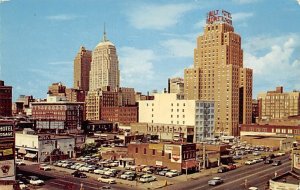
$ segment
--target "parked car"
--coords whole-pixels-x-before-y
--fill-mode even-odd
[[[126,172],[119,177],[122,179],[127,179],[132,178],[130,177],[135,175],[135,173],[134,172],[128,171]]]
[[[93,173],[98,174],[103,174],[104,173],[103,168],[98,168],[94,170]]]
[[[33,185],[43,185],[44,183],[44,181],[39,179],[37,176],[29,176],[29,183]]]
[[[277,166],[281,165],[281,161],[279,160],[275,160],[272,165],[273,166]]]
[[[273,160],[271,159],[266,159],[264,162],[264,164],[269,164],[273,163]]]
[[[103,186],[102,185],[101,190],[108,190],[113,189],[109,186]]]
[[[208,181],[208,185],[215,186],[223,183],[224,182],[222,178],[220,177],[214,177],[214,178]]]
[[[16,176],[16,180],[18,180],[26,184],[30,183],[29,182],[29,178],[28,180],[23,174],[17,174]]]
[[[17,160],[15,162],[17,166],[19,166],[26,165],[24,161],[19,159],[15,159]]]
[[[230,163],[230,165],[229,163],[227,167],[229,170],[233,170],[237,168],[238,167],[234,164]]]
[[[18,181],[19,188],[22,190],[24,190],[28,189],[28,187],[24,182],[20,181]]]
[[[249,187],[248,190],[258,190],[258,188],[256,187]]]
[[[87,178],[87,175],[81,172],[77,171],[74,172],[70,174],[72,175],[72,176],[80,178]]]
[[[223,173],[228,171],[230,170],[226,167],[221,167],[218,169],[218,173]]]
[[[179,175],[177,174],[179,173],[177,173],[170,171],[166,173],[165,176],[171,178]]]
[[[98,178],[98,181],[101,182],[111,184],[115,184],[116,183],[115,179],[113,179],[107,176],[102,176]]]
[[[166,173],[170,171],[170,170],[166,168],[161,171],[157,173],[159,174],[157,175],[165,176]]]
[[[245,165],[251,165],[257,163],[255,161],[251,160],[247,160],[245,163]]]
[[[151,175],[145,174],[147,175],[144,175],[139,178],[139,182],[146,183],[151,182],[156,180],[156,177],[155,177]]]
[[[285,154],[285,152],[279,152],[275,155],[280,156],[284,156]]]
[[[49,165],[45,164],[40,164],[39,169],[41,170],[48,171],[46,170],[51,170],[51,167]]]

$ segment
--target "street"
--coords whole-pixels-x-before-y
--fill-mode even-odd
[[[176,184],[167,188],[174,190],[188,189],[191,190],[203,190],[207,189],[222,190],[226,189],[235,190],[246,189],[252,186],[258,187],[260,189],[265,189],[267,181],[274,176],[275,172],[279,175],[290,170],[290,165],[291,163],[287,156],[276,158],[276,160],[281,160],[283,164],[279,166],[273,166],[270,164],[264,164],[263,162],[252,165],[247,165],[232,171],[227,172],[223,173],[215,174],[195,180],[193,180]],[[224,180],[223,184],[216,186],[210,186],[206,183],[215,176],[219,176]],[[246,180],[246,186],[244,185]]]
[[[38,165],[27,165],[25,166],[20,166],[17,172],[23,174],[27,176],[34,175],[38,176],[41,179],[45,181],[45,185],[40,187],[37,187],[37,189],[41,189],[62,190],[79,190],[82,184],[85,190],[99,190],[102,186],[106,186],[108,184],[98,182],[94,179],[88,178],[76,178],[67,173],[57,171],[53,170],[49,171],[45,171],[39,170]],[[123,186],[116,184],[112,184],[108,186],[110,186],[114,189],[122,190],[131,189],[133,188]]]

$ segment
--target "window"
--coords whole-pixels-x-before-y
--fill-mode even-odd
[[[164,150],[162,150],[162,156],[164,156]]]
[[[146,154],[146,148],[144,148],[144,154]]]
[[[152,155],[155,155],[155,149],[152,150]]]
[[[138,147],[136,147],[136,151],[134,152],[138,153]]]
[[[168,158],[171,159],[171,153],[169,153]]]

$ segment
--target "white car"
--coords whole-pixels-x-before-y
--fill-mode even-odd
[[[44,183],[44,181],[39,179],[38,177],[34,176],[29,176],[29,183],[33,185],[43,185]]]
[[[119,177],[122,179],[127,179],[129,176],[134,175],[134,172],[128,171],[126,172]]]
[[[80,170],[78,169],[84,166],[84,164],[77,164],[79,165],[75,166],[74,170],[75,169],[76,170]]]
[[[171,178],[179,175],[179,173],[175,170],[176,171],[172,170],[168,172],[164,175],[167,177],[170,177]]]
[[[25,190],[28,189],[28,186],[21,181],[17,182],[19,183],[19,187],[21,190]]]
[[[49,165],[45,164],[40,164],[39,169],[41,170],[48,171],[46,170],[51,170],[51,167]]]
[[[151,182],[156,180],[156,177],[149,175],[146,174],[146,175],[141,176],[139,179],[140,182],[145,183]]]
[[[224,182],[222,178],[220,177],[214,177],[214,178],[208,181],[208,185],[213,186],[215,186],[223,183]]]
[[[251,165],[256,163],[256,161],[251,160],[247,160],[245,163],[245,165]]]
[[[69,168],[75,170],[76,166],[80,165],[82,163],[76,163]]]
[[[67,162],[68,161],[60,161],[58,164],[57,162],[57,166],[61,167],[61,166]]]
[[[17,166],[26,165],[24,161],[22,160],[17,159],[16,162],[16,164]]]
[[[101,169],[97,169],[93,171],[95,172],[93,173],[98,174],[104,174],[104,171]]]
[[[113,179],[107,176],[102,176],[98,178],[98,181],[101,182],[111,184],[115,184],[116,183],[115,179]]]

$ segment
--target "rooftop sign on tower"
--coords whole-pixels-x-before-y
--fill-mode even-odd
[[[226,23],[230,25],[232,25],[232,20],[231,13],[228,12],[224,10],[212,10],[214,11],[210,11],[207,15],[206,23],[208,24],[219,23]]]

